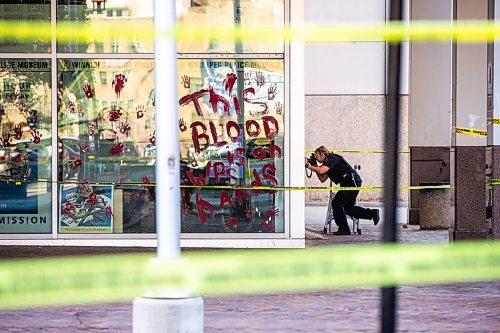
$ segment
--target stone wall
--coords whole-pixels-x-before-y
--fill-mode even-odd
[[[305,95],[305,131],[306,135],[305,142],[306,149],[314,149],[323,144],[330,149],[355,150],[384,150],[384,143],[385,95]],[[363,179],[363,186],[383,186],[383,153],[341,153],[351,165],[357,164],[361,166],[360,174]],[[404,94],[401,98],[400,147],[400,151],[408,151],[408,96]],[[409,186],[409,153],[401,153],[399,157],[399,186]],[[358,200],[362,202],[377,201],[383,201],[383,194],[381,190],[365,190],[360,192]],[[329,191],[306,191],[306,202],[327,202]],[[310,179],[306,178],[306,186],[329,186],[329,181],[321,184],[315,175]],[[398,200],[408,202],[408,191],[399,191]]]

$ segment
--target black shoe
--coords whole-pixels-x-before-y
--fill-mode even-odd
[[[379,209],[374,209],[374,217],[372,218],[374,222],[374,225],[377,225],[379,223],[380,219]]]
[[[337,231],[332,233],[332,235],[338,236],[345,235],[351,235],[351,234],[350,230],[339,230]]]

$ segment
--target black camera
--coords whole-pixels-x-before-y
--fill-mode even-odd
[[[314,153],[312,153],[310,157],[307,159],[307,163],[308,163],[313,166],[317,166],[317,162],[316,157]]]

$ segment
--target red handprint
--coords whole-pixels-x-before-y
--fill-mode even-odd
[[[11,143],[12,139],[10,134],[8,133],[4,133],[2,137],[3,146],[6,147],[10,147],[11,145]]]
[[[198,165],[198,164],[194,156],[190,155],[188,155],[188,163],[193,167],[197,167]]]
[[[276,114],[281,115],[282,115],[283,111],[283,105],[279,102],[278,101],[275,105],[275,110]]]
[[[71,101],[70,101],[68,102],[67,103],[67,110],[72,114],[77,114],[78,112],[77,108],[75,103]]]
[[[152,145],[155,145],[156,143],[155,130],[150,136],[149,141]]]
[[[23,135],[22,126],[22,124],[19,124],[15,126],[13,130],[14,130],[14,138],[17,140],[21,140]]]
[[[190,79],[187,75],[183,75],[181,78],[182,82],[184,88],[189,89],[190,87]]]
[[[191,209],[190,211],[188,203],[184,202],[181,206],[181,210],[184,216],[190,216],[191,214]]]
[[[97,200],[97,196],[95,192],[91,192],[93,193],[90,193],[88,198],[87,199],[87,205],[88,207],[92,207],[95,206]]]
[[[75,203],[71,202],[66,202],[62,204],[63,215],[67,216],[68,215],[72,214],[75,210]]]
[[[228,73],[226,76],[226,77],[223,82],[224,84],[224,89],[229,92],[229,95],[231,95],[233,87],[237,79],[237,76],[233,73]]]
[[[17,107],[18,107],[18,108],[21,113],[24,113],[28,111],[28,105],[26,103],[22,102],[20,103],[19,103]]]
[[[122,114],[119,108],[115,107],[109,112],[108,120],[109,118],[109,121],[114,122],[118,121],[122,115]]]
[[[107,220],[111,220],[112,216],[113,216],[112,209],[110,205],[106,205],[105,210],[106,218]]]
[[[263,87],[266,82],[264,74],[260,71],[259,70],[256,74],[256,83],[258,87]]]
[[[142,176],[142,183],[145,184],[151,184],[151,180],[149,176]]]
[[[249,86],[251,85],[252,75],[251,73],[247,72],[245,72],[244,75],[244,84],[245,86]]]
[[[267,220],[262,222],[261,221],[260,226],[261,230],[265,232],[273,232],[274,230],[274,224]]]
[[[91,122],[87,122],[88,135],[90,136],[94,135],[95,131],[95,124]]]
[[[135,191],[131,196],[132,199],[140,199],[144,198],[144,192],[142,191]]]
[[[41,140],[42,135],[37,129],[36,131],[32,131],[31,134],[33,137],[34,138],[30,140],[36,144],[39,144]]]
[[[127,82],[127,78],[122,74],[116,74],[114,79],[112,82],[112,87],[114,87],[115,93],[118,98],[120,97],[121,91],[122,91],[124,87],[126,82]]]
[[[118,143],[112,146],[110,150],[110,153],[113,155],[121,154],[123,152],[124,148],[124,144],[120,142],[118,142]]]
[[[228,227],[236,227],[236,226],[239,221],[240,220],[236,217],[231,217],[229,220],[224,222],[224,224]]]
[[[179,118],[179,128],[181,132],[183,132],[187,130],[187,128],[186,123],[182,117],[180,120]]]
[[[274,100],[276,96],[276,91],[277,87],[274,85],[268,88],[268,100]]]
[[[253,207],[249,204],[247,204],[246,207],[246,216],[249,220],[250,219],[254,217],[254,212]]]
[[[94,92],[90,84],[85,84],[83,88],[83,90],[85,95],[88,99],[92,99],[94,96]]]
[[[83,151],[88,154],[92,153],[92,148],[89,143],[85,142],[80,145],[80,146]]]
[[[131,128],[128,122],[124,122],[126,123],[122,123],[120,127],[120,133],[125,134],[131,129]]]
[[[137,119],[139,119],[145,116],[144,115],[145,110],[144,105],[139,105],[136,107],[136,111]]]
[[[70,169],[73,170],[82,166],[82,160],[78,158],[73,158],[75,159],[69,160],[67,164]]]
[[[280,212],[278,207],[276,206],[273,207],[273,208],[266,211],[266,216],[270,217],[275,216],[277,216],[279,213]]]

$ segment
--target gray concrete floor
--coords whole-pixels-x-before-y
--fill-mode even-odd
[[[240,333],[261,332],[281,332],[292,333],[315,332],[380,332],[381,318],[381,293],[379,288],[373,287],[357,288],[293,293],[216,297],[205,297],[205,333],[234,332]],[[397,332],[500,332],[500,281],[483,281],[479,282],[433,285],[400,286],[397,290]],[[0,311],[0,332],[132,332],[132,305],[130,301],[125,303],[81,305]],[[326,206],[307,206],[306,211],[306,229],[315,231],[320,237],[307,236],[306,247],[323,246],[351,245],[381,242],[382,228],[369,221],[362,222],[362,234],[344,236],[322,235]],[[2,258],[45,256],[66,254],[89,253],[89,248],[48,248],[12,247],[0,246],[0,253]],[[448,242],[448,230],[427,231],[411,225],[404,228],[402,223],[397,228],[400,241],[421,243]],[[137,251],[133,249],[93,249],[100,252]],[[405,216],[407,207],[399,207],[398,215]],[[154,249],[142,249],[141,251],[154,251]]]

